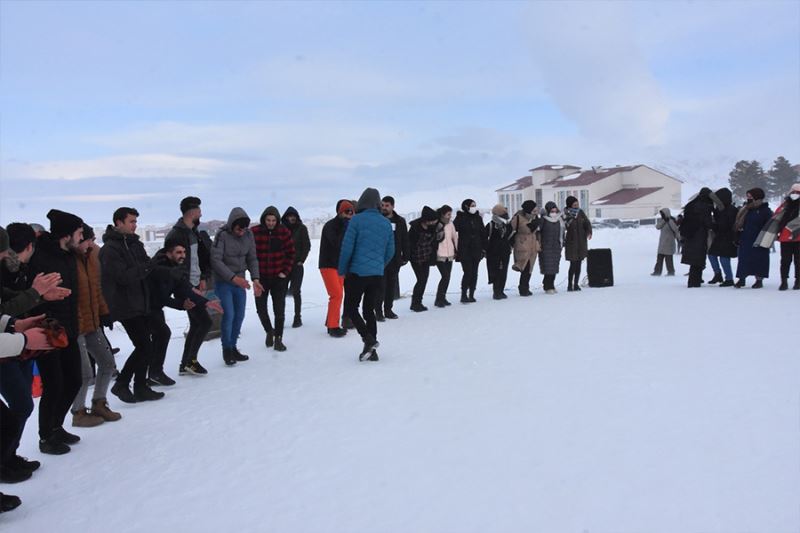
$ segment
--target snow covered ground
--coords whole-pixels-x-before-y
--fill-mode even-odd
[[[397,303],[400,320],[379,325],[380,363],[358,363],[359,338],[331,339],[322,326],[326,300],[314,259],[309,261],[305,285],[304,328],[286,331],[287,353],[267,352],[251,298],[240,347],[252,360],[225,369],[217,340],[202,346],[201,360],[211,373],[205,378],[176,377],[186,318],[178,312],[168,315],[174,331],[166,369],[179,381],[160,402],[126,405],[111,397],[112,407],[124,413],[122,421],[76,432],[84,439],[64,457],[41,456],[36,447],[36,414],[28,425],[21,453],[44,463],[31,481],[0,489],[23,497],[23,507],[0,518],[2,531],[229,531],[310,532],[795,533],[800,529],[800,367],[797,344],[800,292],[777,292],[778,255],[772,255],[772,274],[764,290],[706,287],[688,291],[683,266],[675,278],[651,278],[658,236],[654,229],[598,230],[590,246],[613,248],[616,287],[564,293],[565,263],[557,295],[516,296],[516,274],[509,275],[509,300],[493,302],[482,272],[477,304],[465,306],[456,303],[461,268],[455,267],[450,309],[432,309],[419,315],[408,311],[408,297]],[[118,328],[111,338],[127,354],[130,345]],[[413,273],[403,270],[402,291],[410,292]],[[428,295],[439,276],[432,272]]]

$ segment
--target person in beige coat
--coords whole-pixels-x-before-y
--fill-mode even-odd
[[[458,235],[451,220],[452,216],[452,208],[448,205],[444,205],[438,209],[439,221],[436,228],[438,247],[437,251],[436,264],[441,276],[437,289],[437,294],[435,302],[435,306],[441,308],[452,304],[446,299],[446,295],[449,285],[453,263],[455,258],[458,247]]]
[[[522,297],[532,295],[530,288],[530,278],[540,247],[536,232],[539,222],[539,212],[535,202],[531,200],[527,200],[521,204],[522,209],[515,214],[511,220],[514,261],[512,269],[520,273],[519,293]]]

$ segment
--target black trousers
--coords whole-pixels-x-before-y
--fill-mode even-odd
[[[117,379],[122,384],[129,385],[133,378],[135,387],[146,386],[147,371],[154,352],[151,318],[149,314],[120,321],[135,348],[126,361]]]
[[[365,342],[368,338],[377,339],[377,322],[375,316],[375,305],[378,300],[378,294],[383,288],[383,276],[374,276],[362,277],[355,274],[348,274],[345,279],[344,288],[344,315],[351,319],[359,334]],[[359,304],[362,304],[363,318],[359,311]]]
[[[82,384],[81,354],[76,339],[70,339],[67,348],[44,353],[37,360],[42,383],[42,394],[39,405],[39,432],[40,438],[45,439],[49,438],[53,431],[63,426],[65,418]]]
[[[781,261],[780,268],[781,278],[788,278],[791,265],[794,262],[795,279],[800,279],[800,242],[780,242],[781,256]]]
[[[555,282],[556,275],[554,274],[547,274],[549,275],[544,275],[543,280],[543,289],[546,290],[554,290],[555,288],[554,282]]]
[[[34,409],[34,403],[31,395],[32,377],[32,360],[9,360],[0,364],[0,394],[7,403],[8,407],[15,416],[18,427],[16,435],[11,444],[11,456],[16,455],[26,423]],[[0,419],[0,423],[6,422]]]
[[[264,291],[262,295],[256,298],[256,309],[263,328],[266,333],[272,332],[276,337],[282,337],[285,323],[285,313],[288,278],[262,278],[261,281]],[[272,305],[274,316],[274,327],[271,321],[268,310],[268,297],[272,296]]]
[[[477,285],[478,273],[478,268],[480,263],[480,259],[473,259],[462,259],[461,264],[463,273],[462,277],[461,286],[462,292],[468,291],[472,294],[474,294]]]
[[[430,264],[420,264],[412,262],[412,267],[416,278],[416,282],[413,289],[412,298],[412,305],[422,303],[423,298],[430,272]]]
[[[399,276],[400,265],[393,260],[384,268],[384,276],[381,277],[381,287],[376,296],[375,305],[376,310],[382,308],[386,311],[392,311],[397,291]]]
[[[530,289],[530,281],[532,273],[532,263],[533,262],[529,261],[526,266],[524,270],[521,271],[520,275],[520,279],[518,288],[520,293],[528,292]]]
[[[301,264],[295,264],[289,278],[288,290],[294,300],[294,317],[301,317],[302,300],[301,289],[304,276],[304,266]]]
[[[149,373],[154,374],[162,372],[171,336],[171,330],[168,326],[162,309],[151,313],[150,317],[152,344],[153,351],[152,356],[149,362]]]
[[[665,261],[666,263],[667,271],[670,275],[675,273],[674,263],[672,254],[658,254],[656,263],[654,269],[654,273],[661,274],[663,270],[663,265]]]
[[[17,440],[17,435],[19,431],[20,422],[12,410],[0,399],[0,465],[4,464],[10,459],[16,455],[16,450],[18,445]]]
[[[437,267],[441,276],[440,282],[437,287],[437,295],[436,297],[437,301],[446,299],[446,294],[450,283],[453,261],[437,261]]]
[[[492,263],[495,269],[493,273],[492,281],[491,283],[493,287],[493,294],[496,295],[503,294],[507,280],[510,257],[500,257],[498,262],[495,264],[494,262],[490,263],[487,259],[487,267]]]
[[[578,285],[580,281],[581,269],[582,264],[582,260],[577,260],[573,261],[570,261],[570,265],[568,275],[570,284]]]
[[[700,286],[702,282],[702,273],[705,267],[701,266],[690,266],[689,276],[687,283],[689,287],[696,286]]]
[[[212,325],[212,320],[205,307],[200,306],[197,306],[187,311],[190,325],[185,341],[181,363],[185,366],[198,359],[198,353]]]

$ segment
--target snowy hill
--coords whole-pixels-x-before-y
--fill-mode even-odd
[[[800,361],[786,342],[798,327],[800,291],[777,292],[777,255],[771,255],[773,275],[764,290],[717,288],[685,289],[684,267],[675,278],[651,278],[658,236],[652,227],[626,230],[599,229],[589,245],[614,249],[616,287],[567,293],[546,296],[539,287],[532,298],[521,298],[510,288],[508,301],[493,302],[482,271],[477,304],[412,314],[407,297],[395,304],[401,319],[379,325],[380,363],[357,363],[359,343],[353,332],[343,339],[328,338],[322,325],[327,297],[316,269],[316,242],[306,271],[304,328],[285,332],[286,353],[267,351],[251,297],[239,348],[252,358],[229,369],[223,366],[218,340],[204,344],[200,359],[210,372],[206,378],[176,377],[186,315],[169,313],[174,335],[165,369],[179,381],[160,402],[128,405],[110,398],[123,420],[76,432],[84,439],[64,457],[41,456],[36,449],[36,415],[29,421],[21,453],[44,463],[31,481],[2,490],[22,496],[23,507],[0,518],[3,531],[43,531],[58,523],[58,531],[302,532],[543,532],[716,532],[793,533],[800,530],[798,430],[797,420]],[[126,355],[131,347],[118,325],[111,334],[112,342]],[[456,303],[461,269],[455,267],[450,299]],[[403,269],[402,291],[411,291],[411,268]],[[433,272],[428,286],[427,305],[439,276]],[[517,274],[509,274],[509,287],[515,287]],[[566,279],[566,264],[556,282]]]

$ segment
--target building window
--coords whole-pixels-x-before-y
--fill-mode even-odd
[[[596,209],[595,212],[595,217],[597,218],[602,218],[601,209]]]
[[[587,210],[589,209],[589,197],[588,190],[581,190],[580,193],[579,200],[581,208]]]

